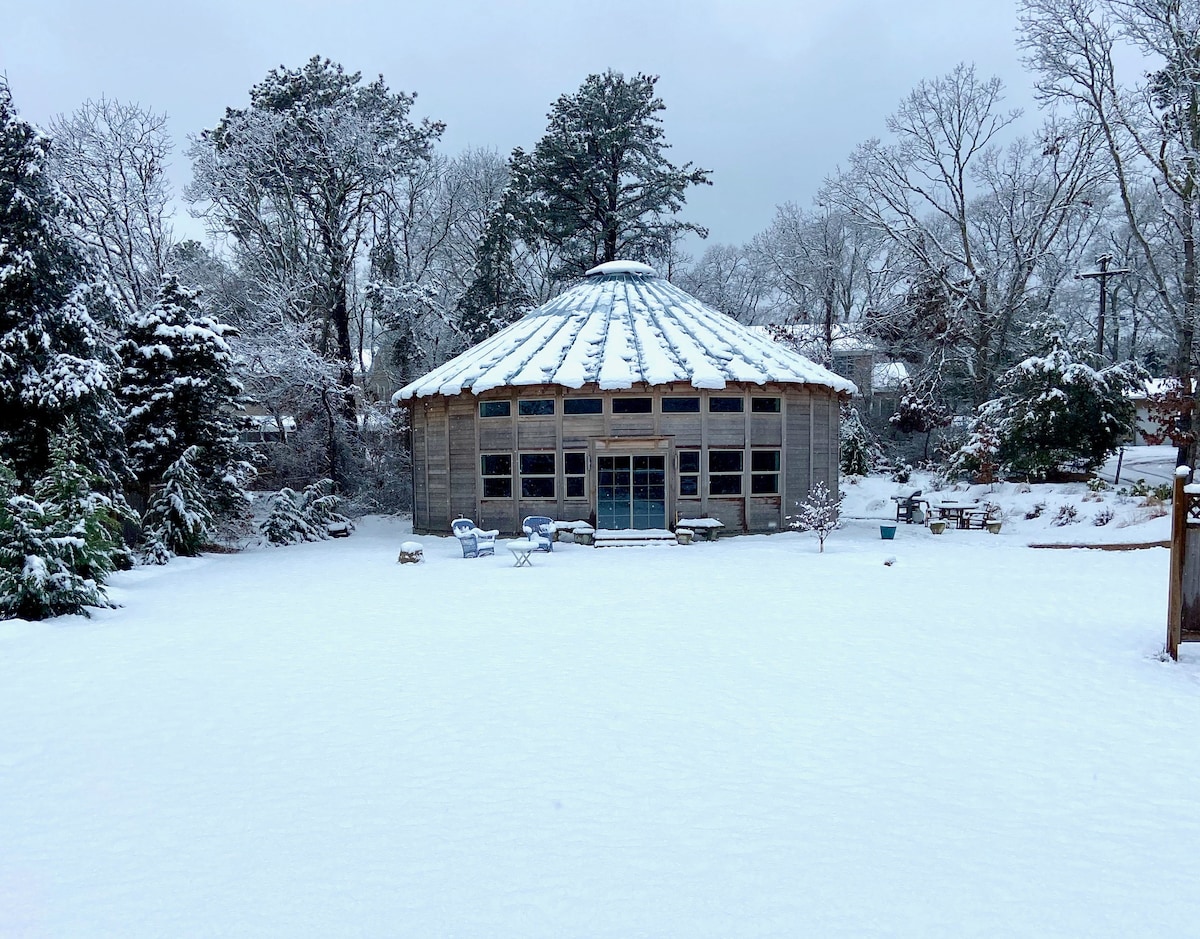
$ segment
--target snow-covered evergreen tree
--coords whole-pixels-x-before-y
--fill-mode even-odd
[[[35,499],[18,493],[16,476],[6,464],[0,463],[0,618],[21,618],[34,621],[69,614],[89,615],[87,608],[111,606],[100,583],[83,571],[90,559],[102,564],[101,557],[93,557],[77,523],[58,514],[55,506],[44,506]]]
[[[832,532],[840,528],[842,523],[840,515],[844,496],[840,493],[835,497],[823,481],[818,481],[811,489],[805,500],[797,503],[798,513],[788,518],[789,526],[800,531],[811,531],[818,537],[819,551],[823,553],[824,542]]]
[[[1009,472],[1041,479],[1063,463],[1078,461],[1087,472],[1101,463],[1132,430],[1135,409],[1128,392],[1143,386],[1147,376],[1139,366],[1128,361],[1097,368],[1087,363],[1087,353],[1073,353],[1054,324],[1039,324],[1035,331],[1042,334],[1040,354],[1032,355],[1008,370],[999,380],[1000,395],[980,407],[980,423],[993,431],[999,440],[998,459]]]
[[[113,487],[124,466],[111,389],[111,357],[101,339],[95,312],[107,306],[103,290],[92,285],[90,268],[70,230],[70,216],[48,173],[50,140],[16,114],[8,86],[0,79],[0,455],[9,459],[19,478],[28,486],[45,472],[50,462],[50,439],[69,417],[76,419],[85,463]]]
[[[348,523],[348,519],[337,511],[340,499],[332,492],[333,484],[331,480],[325,479],[306,487],[300,494],[289,488],[282,489],[272,497],[270,512],[260,528],[263,534],[271,544],[281,545],[329,539],[329,525]]]
[[[158,541],[174,554],[182,556],[197,556],[214,521],[200,476],[192,462],[199,454],[197,447],[189,447],[164,471],[162,487],[154,494],[143,519],[143,526],[150,541]]]
[[[137,521],[123,502],[102,493],[103,485],[78,459],[82,446],[74,421],[68,421],[63,430],[51,441],[51,465],[49,471],[34,487],[34,497],[65,534],[79,541],[70,547],[72,570],[101,584],[115,568],[131,566],[128,553],[121,538],[121,526],[126,521]]]
[[[198,300],[199,292],[181,286],[176,277],[169,277],[159,290],[152,308],[132,319],[118,348],[122,373],[118,395],[125,409],[125,433],[130,461],[144,495],[163,477],[164,471],[192,446],[200,448],[191,462],[210,492],[210,503],[235,484],[231,469],[237,462],[237,432],[235,417],[243,387],[233,376],[233,358],[227,338],[235,330],[204,313]]]
[[[840,424],[840,467],[843,474],[853,476],[865,476],[869,474],[873,463],[878,455],[878,447],[862,420],[856,408],[847,406],[842,409]]]

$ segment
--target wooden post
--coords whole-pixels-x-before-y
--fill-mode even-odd
[[[1183,598],[1184,556],[1186,547],[1188,510],[1187,499],[1184,489],[1190,470],[1186,467],[1178,467],[1175,474],[1173,488],[1168,616],[1167,651],[1173,660],[1177,660],[1182,628]]]

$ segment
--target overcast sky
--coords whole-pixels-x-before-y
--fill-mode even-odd
[[[0,0],[0,64],[22,117],[39,125],[100,95],[167,113],[177,147],[172,175],[179,186],[191,177],[184,153],[187,137],[215,124],[227,106],[244,106],[250,88],[275,66],[297,67],[316,53],[370,76],[382,73],[392,89],[418,93],[414,115],[445,121],[444,151],[485,145],[505,154],[515,146],[532,147],[545,128],[545,114],[559,94],[576,91],[587,74],[607,69],[658,74],[670,158],[713,170],[713,186],[692,190],[684,217],[711,228],[710,242],[742,243],[767,226],[782,201],[808,204],[818,185],[860,141],[883,133],[883,119],[919,80],[943,75],[960,61],[975,62],[982,76],[999,75],[1007,84],[1009,105],[1035,110],[1017,52],[1015,0],[614,0],[608,2],[457,0],[325,2],[314,0],[218,0],[145,3],[132,0]]]

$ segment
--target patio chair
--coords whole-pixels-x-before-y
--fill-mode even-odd
[[[472,520],[465,518],[457,518],[451,524],[453,534],[459,539],[464,558],[474,558],[489,555],[494,555],[495,543],[499,530],[484,531],[476,527]]]
[[[923,524],[925,520],[925,512],[922,506],[922,490],[917,490],[909,496],[897,499],[897,522],[903,521],[908,524]]]
[[[554,520],[544,516],[529,516],[524,519],[522,523],[523,530],[530,540],[538,542],[538,551],[553,552]]]

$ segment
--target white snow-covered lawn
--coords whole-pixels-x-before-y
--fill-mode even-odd
[[[895,541],[882,541],[869,511],[886,486],[855,492],[857,515],[818,555],[813,537],[792,533],[672,547],[594,549],[565,544],[515,570],[510,553],[464,561],[453,538],[413,537],[400,521],[367,519],[350,539],[187,561],[117,576],[113,594],[123,608],[39,624],[0,622],[0,937],[837,937],[1177,937],[1195,935],[1200,921],[1200,647],[1186,646],[1180,663],[1163,662],[1168,551],[1031,550],[1028,540],[1118,538],[1112,526],[1053,529],[1012,509],[1000,535],[901,526]],[[1121,530],[1130,541],[1166,537],[1162,519]],[[407,539],[424,544],[424,563],[397,565],[397,546]],[[1075,490],[1003,494],[1010,502],[1079,498]]]

